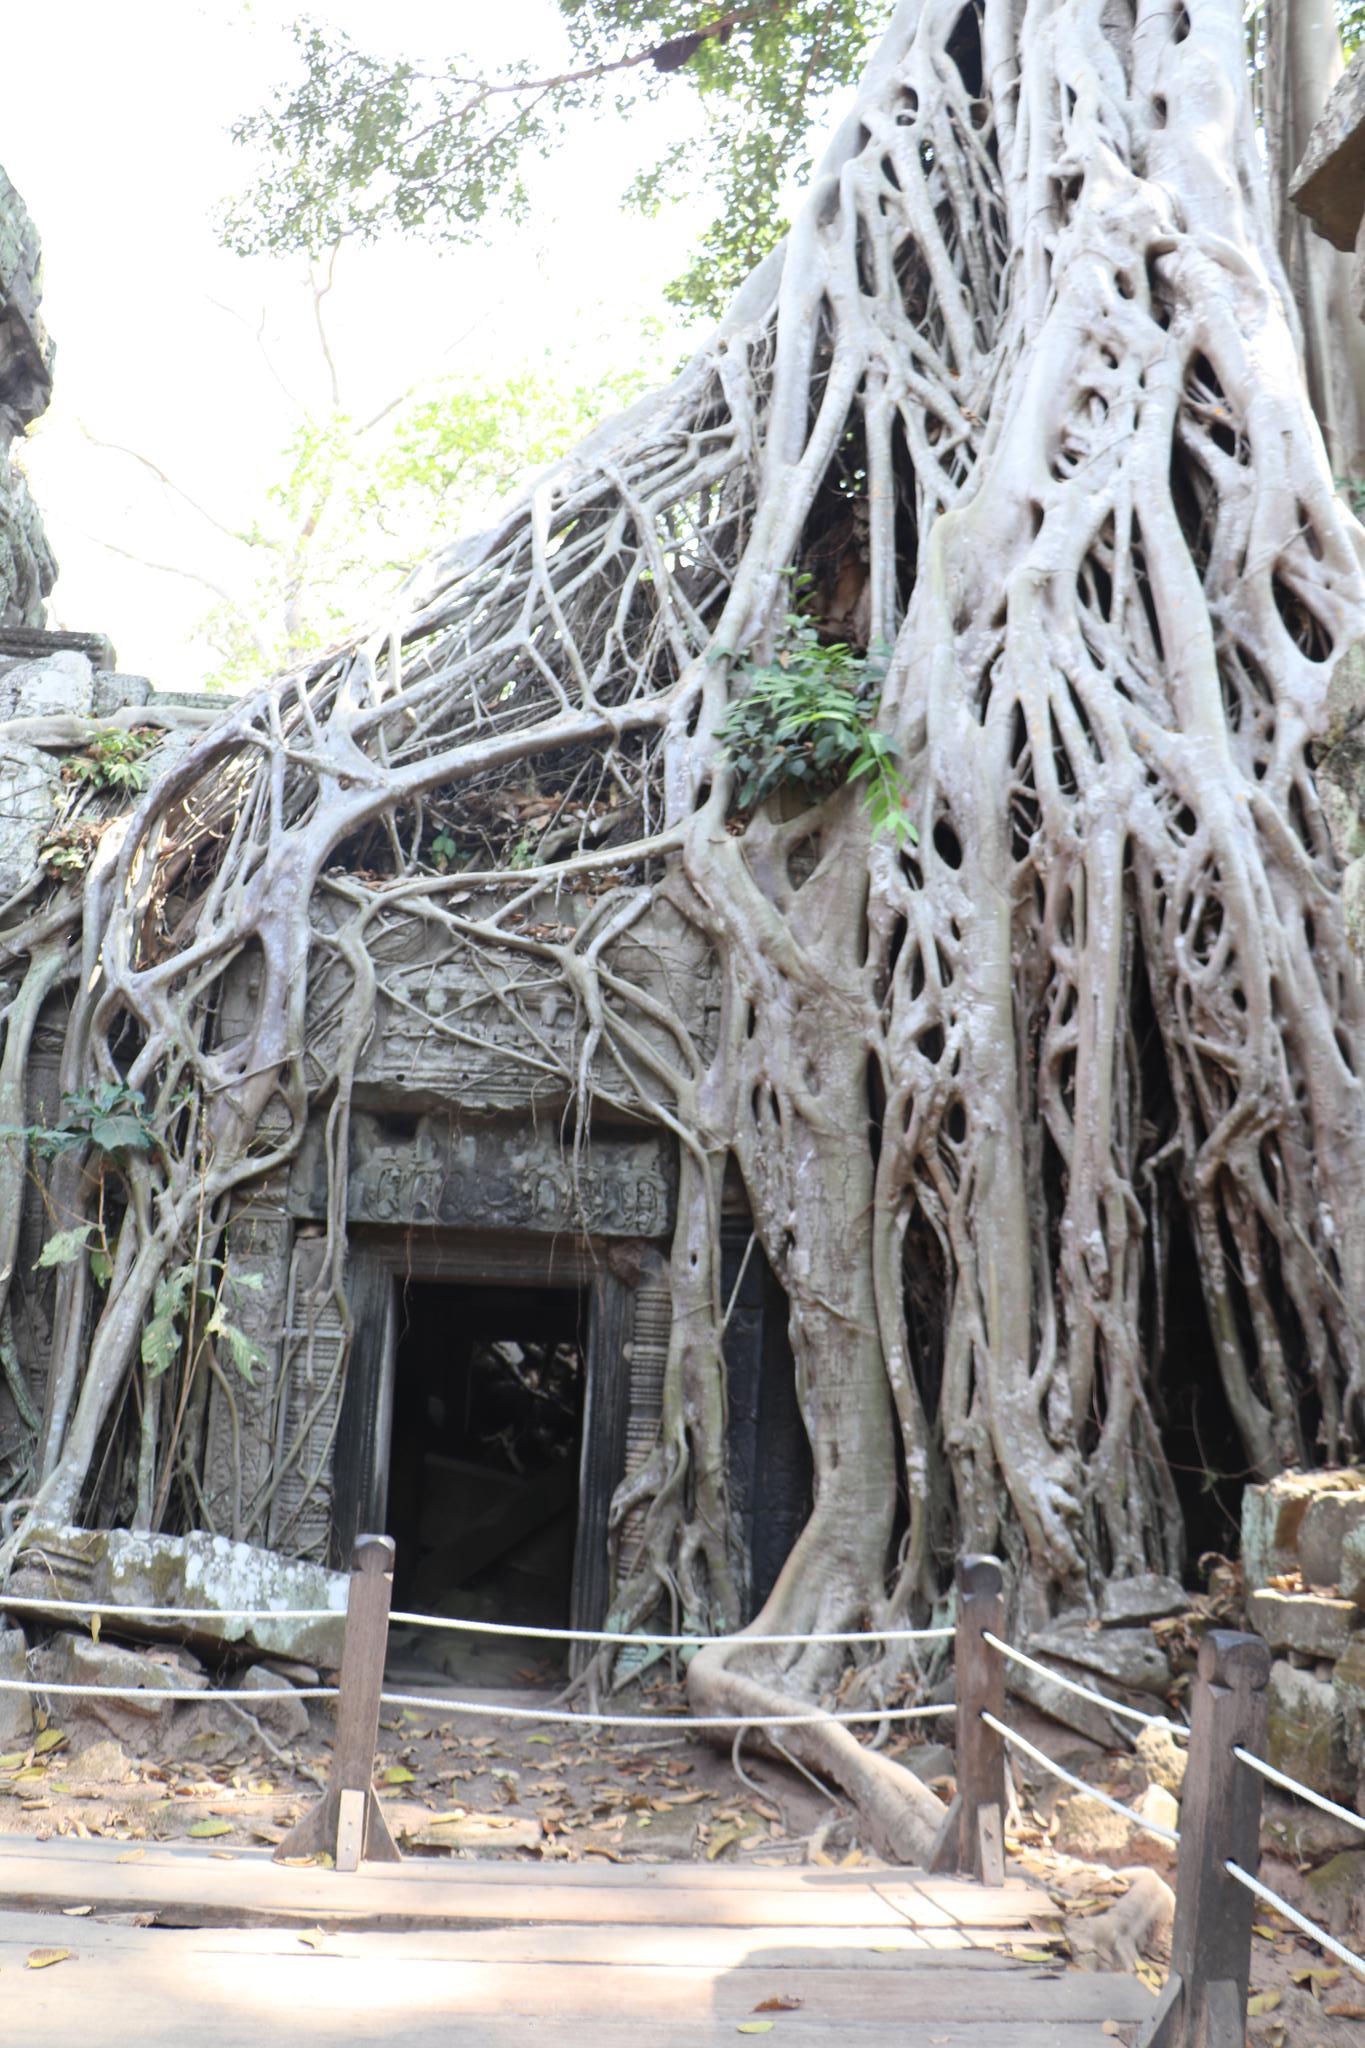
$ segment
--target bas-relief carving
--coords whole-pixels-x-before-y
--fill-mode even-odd
[[[374,1025],[356,1068],[357,1101],[406,1097],[455,1104],[474,1113],[547,1112],[569,1100],[577,1081],[581,1019],[558,977],[532,956],[485,954],[476,965],[455,955],[422,919],[398,918],[373,944],[378,993]],[[720,1000],[714,962],[705,942],[680,914],[663,901],[610,951],[611,969],[684,1024],[705,1061],[715,1047]],[[320,1088],[335,1069],[340,1018],[350,982],[344,964],[319,952],[311,971],[306,1038],[309,1085]],[[222,1014],[225,1041],[246,1031],[256,990],[246,975],[226,996]],[[665,1059],[679,1056],[669,1032],[652,1020],[636,1017],[632,1022]],[[620,1075],[608,1053],[595,1062],[592,1079],[609,1094],[620,1088]],[[566,937],[590,907],[566,902],[554,911]],[[322,923],[332,915],[324,901],[317,910]]]
[[[577,1171],[556,1127],[493,1125],[463,1126],[436,1114],[419,1117],[412,1136],[395,1137],[386,1132],[384,1118],[358,1111],[353,1118],[347,1209],[350,1223],[434,1225],[659,1239],[671,1230],[676,1179],[668,1141],[658,1136],[597,1135],[588,1143]],[[294,1215],[320,1219],[326,1211],[326,1169],[321,1130],[315,1125],[308,1133],[291,1177],[289,1199]]]

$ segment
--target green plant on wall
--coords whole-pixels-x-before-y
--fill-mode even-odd
[[[738,672],[742,691],[720,728],[719,739],[735,772],[735,801],[741,810],[750,811],[780,788],[793,786],[815,800],[845,783],[864,784],[864,800],[875,831],[890,833],[899,844],[914,843],[918,836],[906,813],[906,796],[894,742],[874,725],[886,663],[879,656],[863,656],[844,643],[823,644],[815,621],[795,612],[787,614],[785,639],[770,663],[749,666]]]

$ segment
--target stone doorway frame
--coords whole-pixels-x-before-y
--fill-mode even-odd
[[[345,1556],[362,1530],[383,1527],[394,1381],[398,1344],[398,1289],[405,1280],[454,1286],[510,1286],[579,1290],[586,1296],[585,1386],[570,1626],[601,1629],[610,1599],[607,1512],[624,1470],[631,1391],[631,1340],[635,1315],[635,1291],[592,1246],[574,1239],[420,1226],[352,1227],[348,1247],[346,1286],[355,1332],[337,1432],[333,1470],[333,1549]],[[586,1660],[575,1654],[572,1669]]]

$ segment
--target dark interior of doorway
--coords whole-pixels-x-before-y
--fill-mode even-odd
[[[586,1297],[570,1290],[406,1283],[400,1291],[386,1526],[396,1542],[395,1605],[422,1611],[541,1626],[567,1626],[570,1617],[585,1382]],[[565,1660],[552,1645],[428,1634],[423,1649],[451,1675],[491,1680],[562,1673]]]
[[[1185,1541],[1185,1581],[1196,1589],[1205,1583],[1199,1560],[1209,1554],[1235,1558],[1240,1554],[1241,1495],[1246,1484],[1258,1476],[1247,1466],[1245,1450],[1224,1392],[1195,1249],[1186,1220],[1175,1211],[1167,1216],[1163,1366],[1158,1385],[1156,1419],[1181,1510]]]

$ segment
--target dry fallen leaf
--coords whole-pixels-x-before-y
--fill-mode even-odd
[[[119,1854],[115,1859],[116,1863],[125,1864],[137,1862],[145,1856],[145,1850],[138,1848]]]
[[[401,1765],[390,1766],[384,1773],[381,1782],[386,1785],[399,1785],[414,1782],[414,1772]]]
[[[773,2030],[774,2022],[770,2020],[750,2020],[738,2024],[736,2031],[745,2034],[763,2034]]]
[[[34,1755],[43,1755],[55,1749],[66,1741],[65,1733],[55,1728],[49,1727],[39,1734],[33,1745]]]
[[[230,1833],[232,1829],[231,1823],[226,1820],[217,1818],[206,1818],[191,1823],[186,1832],[192,1838],[201,1839],[217,1837]]]
[[[85,1904],[61,1909],[64,1917],[84,1917],[90,1915],[93,1911],[92,1905]]]
[[[1323,2007],[1325,2016],[1357,2020],[1365,2020],[1365,2003],[1352,1999],[1341,1999]]]
[[[49,1967],[70,1958],[72,1953],[69,1949],[45,1947],[35,1949],[28,1954],[26,1967],[30,1969],[39,1969]]]
[[[322,1928],[315,1928],[311,1930],[299,1932],[298,1938],[301,1943],[310,1949],[315,1951],[321,1949],[325,1944],[326,1936]]]
[[[760,2001],[752,2010],[757,2013],[801,2010],[804,2001],[799,1997],[779,1994]]]
[[[1281,2004],[1282,1994],[1279,1990],[1268,1990],[1252,1994],[1248,2000],[1247,2010],[1249,2016],[1259,2016],[1273,2011]]]

